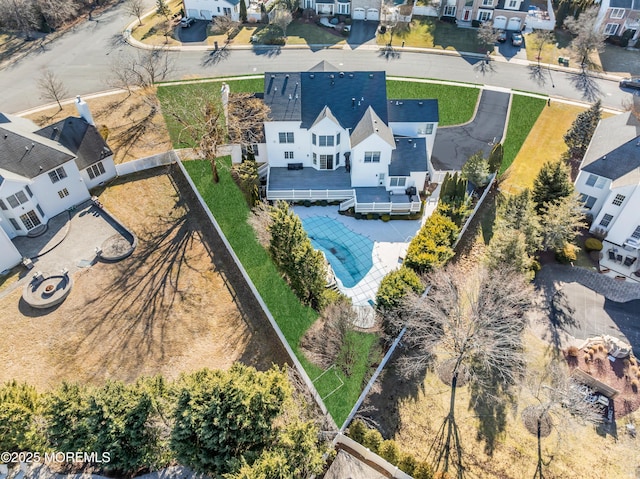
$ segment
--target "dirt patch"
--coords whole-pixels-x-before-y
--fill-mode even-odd
[[[237,360],[261,369],[286,362],[288,357],[221,243],[200,208],[189,196],[179,172],[167,169],[138,175],[127,180],[119,180],[100,195],[100,202],[138,236],[139,244],[132,256],[116,264],[99,263],[74,275],[74,289],[65,302],[56,309],[43,312],[32,309],[20,300],[20,291],[15,291],[0,301],[0,329],[11,333],[0,336],[0,382],[16,379],[28,381],[40,388],[49,388],[64,380],[99,383],[109,378],[131,381],[141,375],[163,374],[169,378],[204,367],[225,369]]]
[[[104,137],[115,155],[114,159],[115,163],[121,163],[163,152],[171,149],[172,147],[166,126],[153,91],[149,92],[138,91],[131,94],[125,93],[114,94],[96,98],[85,99],[92,113],[96,126]],[[74,104],[63,105],[62,112],[56,107],[25,116],[41,126],[45,126],[70,116],[79,116]]]

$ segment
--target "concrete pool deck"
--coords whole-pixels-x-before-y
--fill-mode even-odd
[[[363,310],[362,315],[372,317],[373,309],[370,303],[375,301],[376,294],[383,277],[388,273],[401,267],[401,260],[405,257],[408,246],[412,238],[417,234],[425,219],[433,213],[437,206],[437,202],[426,202],[425,211],[421,220],[393,220],[386,222],[379,220],[356,220],[355,218],[339,214],[337,207],[333,206],[313,206],[309,207],[299,206],[294,207],[295,213],[302,219],[321,216],[331,218],[343,224],[352,231],[368,238],[374,243],[372,257],[373,266],[359,282],[351,288],[344,288],[340,282],[340,291],[352,299],[353,305],[360,308],[369,309],[371,314]],[[370,323],[366,319],[363,323]]]

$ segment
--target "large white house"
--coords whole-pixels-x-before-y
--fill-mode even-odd
[[[603,253],[600,265],[602,269],[608,269],[617,275],[640,281],[640,122],[630,111],[629,112],[602,120],[597,127],[581,165],[579,174],[576,180],[576,189],[580,193],[586,208],[593,217],[591,231],[606,235],[603,245]]]
[[[245,1],[245,5],[249,7],[249,0],[183,0],[183,8],[186,16],[198,19],[211,21],[216,16],[230,16],[234,21],[238,21],[240,17],[240,1]]]
[[[93,120],[85,102],[78,97],[75,102],[82,117],[70,117],[43,128],[26,119],[0,113],[0,271],[13,267],[22,259],[10,239],[18,236],[34,235],[45,229],[48,219],[90,198],[90,189],[116,176],[112,152],[93,124]]]
[[[436,100],[389,100],[386,94],[386,76],[384,71],[340,71],[326,62],[322,62],[307,72],[266,72],[264,79],[264,102],[271,108],[270,121],[264,123],[265,141],[264,154],[269,165],[267,199],[349,200],[342,207],[356,206],[356,211],[366,211],[362,203],[378,205],[367,211],[384,212],[417,211],[420,203],[416,193],[423,190],[430,167],[430,159],[438,123],[438,106]]]

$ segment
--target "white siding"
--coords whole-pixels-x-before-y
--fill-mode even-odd
[[[352,187],[374,187],[379,186],[379,179],[381,173],[385,176],[384,186],[388,186],[388,167],[390,162],[392,147],[377,135],[372,135],[352,149],[351,156],[351,181]],[[380,151],[381,155],[379,163],[364,163],[364,157],[365,153],[371,151]]]
[[[87,171],[87,169],[83,169],[80,173],[83,180],[87,188],[91,189],[117,176],[115,165],[113,160],[113,156],[110,156],[100,161],[105,170],[105,173],[91,179]]]
[[[605,183],[601,189],[594,186],[588,186],[586,183],[591,174],[584,171],[581,171],[576,179],[575,186],[578,193],[597,198],[596,202],[589,212],[595,217],[598,215],[610,192],[611,180],[606,179]]]
[[[593,222],[592,229],[602,228],[599,223],[606,213],[613,216],[608,228],[607,240],[615,244],[622,245],[640,223],[640,186],[625,186],[627,187],[616,188],[611,191],[603,205],[598,215]],[[625,195],[625,199],[621,205],[617,206],[612,203],[617,194]]]
[[[310,152],[311,136],[309,132],[300,128],[300,121],[294,121],[290,122],[282,121],[277,122],[266,122],[264,126],[265,130],[266,145],[268,161],[271,167],[286,167],[288,163],[302,163],[306,167],[312,167],[312,160]],[[294,132],[294,143],[279,143],[279,132]],[[285,159],[285,152],[294,152],[294,159]],[[265,161],[265,158],[261,158],[260,161]]]
[[[6,220],[3,226],[4,230],[10,238],[22,235],[26,235],[28,232],[20,219],[20,216],[32,210],[34,210],[39,218],[44,223],[48,222],[49,216],[45,215],[43,218],[36,208],[40,201],[32,183],[26,179],[22,180],[12,180],[4,180],[0,192],[0,196],[8,210],[0,210],[0,215]],[[15,194],[20,191],[24,192],[28,200],[14,208],[8,203],[7,198]],[[21,229],[16,231],[9,221],[10,218],[16,220]],[[26,191],[27,184],[33,193],[33,198]]]
[[[309,154],[312,159],[314,152],[318,158],[322,154],[332,154],[334,158],[334,165],[337,154],[339,154],[339,166],[344,166],[344,153],[350,151],[350,145],[348,132],[328,118],[325,118],[309,130]],[[319,146],[319,136],[334,136],[334,146]],[[313,146],[312,135],[316,133],[316,145]],[[340,145],[337,144],[337,135],[340,134]]]
[[[433,147],[438,126],[438,122],[390,122],[389,125],[395,135],[399,135],[411,137],[424,137],[427,144],[427,155],[430,160],[433,149]],[[432,133],[428,135],[425,134],[428,123],[433,125]]]
[[[40,206],[48,218],[52,217],[90,198],[90,194],[74,161],[69,161],[63,165],[67,177],[53,183],[52,182],[47,172],[34,178],[32,184],[31,188],[34,194],[34,198],[37,198]],[[57,193],[65,188],[69,194],[62,199]]]
[[[0,272],[9,269],[18,264],[19,264],[22,258],[20,254],[7,235],[4,230],[4,220],[0,219],[0,242]]]
[[[239,5],[234,5],[224,0],[184,0],[184,8],[188,13],[196,18],[206,20],[211,20],[210,16],[219,16],[224,15],[224,8],[229,8],[231,11],[231,18],[236,21],[239,19]],[[197,12],[197,15],[192,15]]]

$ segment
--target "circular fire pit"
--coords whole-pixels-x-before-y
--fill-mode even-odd
[[[73,284],[71,278],[67,274],[53,275],[39,274],[33,277],[31,282],[24,287],[22,296],[25,302],[34,308],[41,309],[49,308],[57,305],[63,302],[70,292]]]

